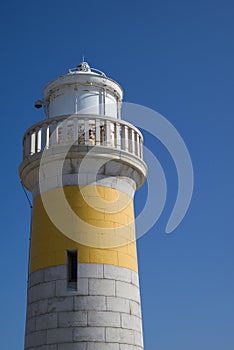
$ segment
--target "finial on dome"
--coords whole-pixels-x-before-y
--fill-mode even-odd
[[[84,57],[83,55],[83,59],[81,63],[76,67],[76,71],[89,72],[91,72],[91,69],[88,63],[84,61]]]
[[[91,73],[97,75],[97,74],[102,76],[105,77],[107,76],[101,71],[97,69],[93,68],[91,68],[89,64],[84,60],[84,55],[82,55],[82,62],[74,68],[69,69],[69,73],[67,74],[72,74],[87,73]]]

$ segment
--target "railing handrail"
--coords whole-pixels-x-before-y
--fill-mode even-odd
[[[143,136],[140,130],[130,123],[121,119],[117,119],[109,116],[104,115],[90,114],[75,114],[69,115],[71,114],[68,115],[63,115],[51,118],[48,118],[41,121],[32,125],[32,126],[28,128],[24,134],[23,139],[30,133],[34,131],[35,129],[44,125],[49,125],[54,123],[55,122],[59,122],[67,119],[71,119],[75,118],[80,119],[87,119],[91,120],[93,119],[108,120],[112,122],[117,123],[121,125],[127,126],[132,129],[137,133],[138,133],[143,143],[144,139]]]

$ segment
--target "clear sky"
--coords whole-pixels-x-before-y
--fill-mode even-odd
[[[0,67],[1,87],[1,240],[0,270],[1,278],[1,310],[0,315],[1,349],[12,350],[23,349],[25,311],[30,210],[20,185],[17,171],[22,155],[21,138],[28,127],[43,118],[42,111],[33,109],[34,100],[42,97],[43,86],[52,79],[66,72],[80,62],[83,52],[88,62],[119,82],[125,90],[125,101],[141,104],[160,112],[177,128],[187,145],[193,162],[195,177],[195,185],[192,202],[188,212],[180,226],[170,235],[165,235],[165,227],[175,201],[177,190],[177,177],[174,164],[166,149],[156,140],[145,134],[145,143],[158,157],[166,175],[168,184],[168,194],[165,208],[157,224],[138,243],[144,328],[145,350],[221,350],[232,350],[234,346],[234,232],[233,228],[234,172],[233,162],[234,72],[234,3],[230,0],[207,0],[187,1],[183,0],[137,1],[76,1],[70,0],[26,1],[3,1],[1,5],[0,21],[1,39],[1,63]],[[146,186],[136,195],[136,212],[140,211],[146,190]]]

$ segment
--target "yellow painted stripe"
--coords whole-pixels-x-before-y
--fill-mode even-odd
[[[66,199],[74,213],[80,217],[83,221],[95,227],[94,243],[92,246],[81,244],[82,240],[83,225],[76,222],[69,222],[69,229],[72,228],[72,236],[66,235],[60,231],[56,225],[52,223],[44,207],[41,196],[37,196],[34,202],[33,209],[30,256],[30,272],[51,266],[66,264],[66,254],[67,250],[78,249],[78,262],[83,263],[95,263],[110,264],[131,269],[137,272],[138,268],[137,263],[136,244],[132,237],[135,237],[134,214],[133,203],[132,199],[124,193],[107,187],[85,186],[85,200],[82,194],[83,189],[77,186],[68,186],[63,188]],[[46,193],[48,201],[55,209],[58,202],[58,189],[54,189]],[[110,242],[113,238],[113,246],[110,245],[106,248],[102,248],[102,242]],[[124,231],[120,231],[120,237],[117,237],[118,233],[115,228],[122,227]],[[66,219],[61,211],[59,214],[62,221]],[[121,242],[123,245],[117,244],[115,243]],[[100,198],[105,200],[100,202]]]

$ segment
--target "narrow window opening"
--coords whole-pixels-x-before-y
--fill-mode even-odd
[[[77,251],[67,251],[67,286],[68,290],[77,290]]]

